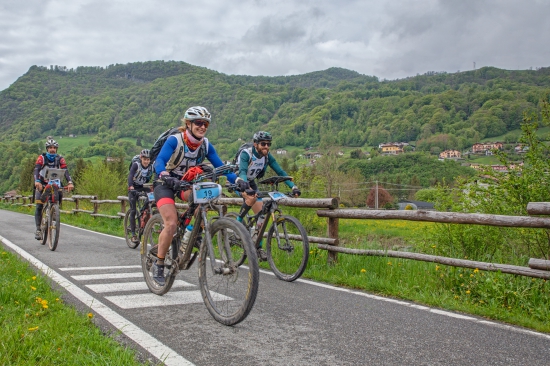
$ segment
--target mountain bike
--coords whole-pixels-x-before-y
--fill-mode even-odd
[[[278,184],[292,179],[292,177],[284,176],[275,176],[263,180],[257,183],[272,185],[271,190],[258,192],[258,197],[269,197],[271,200],[264,200],[261,211],[254,215],[246,215],[242,222],[252,236],[255,248],[259,248],[271,218],[272,223],[267,232],[266,249],[267,259],[271,269],[278,278],[284,281],[291,282],[299,278],[305,270],[308,262],[309,254],[309,242],[306,230],[297,218],[283,214],[277,203],[281,199],[293,196],[278,191]],[[242,243],[236,238],[231,238],[232,252],[234,257],[238,258],[237,262],[241,265],[245,261],[247,254],[242,247]],[[224,216],[235,219],[239,216],[237,212],[229,212]],[[236,190],[236,185],[228,185],[231,190]],[[259,218],[266,218],[263,222],[258,225]],[[248,264],[252,261],[249,257]]]
[[[58,244],[60,228],[60,209],[59,204],[62,198],[62,194],[61,177],[63,177],[66,169],[58,169],[46,168],[44,176],[47,183],[42,192],[41,201],[43,202],[42,217],[40,228],[42,235],[41,245],[45,245],[47,241],[50,250],[55,251]]]
[[[134,193],[137,197],[136,205],[135,224],[136,234],[138,238],[137,242],[132,241],[132,236],[130,216],[132,210],[130,208],[126,213],[123,224],[126,242],[129,248],[133,249],[137,248],[141,241],[144,231],[146,225],[151,216],[157,213],[155,201],[153,192],[147,192],[137,191]]]
[[[192,190],[191,201],[187,210],[178,216],[177,231],[173,238],[164,262],[165,274],[165,283],[162,287],[153,279],[152,266],[156,258],[159,235],[163,228],[163,220],[160,214],[153,215],[146,225],[141,247],[141,262],[145,280],[151,292],[161,296],[170,290],[179,271],[189,269],[198,256],[198,264],[199,283],[202,296],[209,313],[219,322],[225,325],[234,325],[245,319],[253,307],[257,295],[259,280],[259,269],[254,248],[249,234],[243,225],[232,219],[220,217],[208,218],[207,211],[219,212],[219,208],[214,205],[215,201],[221,194],[222,190],[220,185],[214,182],[200,182],[205,177],[200,177],[193,183],[182,181],[178,191]],[[243,251],[251,258],[250,266],[239,266],[231,251],[230,238],[237,238],[242,244]],[[226,173],[236,169],[232,164],[216,168],[210,177]],[[185,229],[193,219],[194,225],[187,243],[183,240]]]

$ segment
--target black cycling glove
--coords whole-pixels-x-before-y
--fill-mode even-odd
[[[250,189],[250,187],[249,183],[241,179],[237,179],[239,180],[236,180],[237,189],[238,191],[243,192],[249,189]]]
[[[301,192],[297,186],[294,186],[292,189],[292,195],[297,197],[301,195]]]

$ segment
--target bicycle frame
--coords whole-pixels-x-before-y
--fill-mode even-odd
[[[214,248],[212,244],[212,239],[210,235],[210,222],[207,217],[207,213],[210,208],[219,212],[217,208],[214,208],[212,202],[199,204],[191,201],[187,210],[178,217],[178,224],[177,233],[174,238],[171,245],[175,244],[174,247],[179,249],[183,235],[185,229],[194,217],[194,226],[189,239],[186,249],[184,253],[178,250],[178,256],[175,258],[177,271],[182,270],[186,270],[191,267],[198,253],[196,250],[192,258],[191,255],[193,251],[188,249],[193,249],[200,234],[204,234],[205,236],[200,245],[206,245],[210,258],[217,258],[214,254]],[[215,263],[217,261],[210,261],[211,265],[212,273],[217,274],[230,274],[238,269],[238,267],[232,268],[223,268]],[[226,252],[231,256],[229,243],[225,242]],[[233,257],[228,259],[233,262]],[[220,249],[220,255],[222,250]],[[172,267],[170,270],[174,270]]]

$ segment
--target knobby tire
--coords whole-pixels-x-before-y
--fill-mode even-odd
[[[296,280],[302,275],[306,268],[309,256],[309,243],[307,233],[305,229],[298,219],[292,216],[285,215],[281,215],[273,222],[268,232],[266,250],[269,264],[276,277],[284,281],[291,282]],[[291,236],[286,236],[285,232]],[[278,236],[275,230],[277,228]]]
[[[60,228],[60,215],[59,206],[56,204],[50,204],[50,211],[47,229],[48,235],[47,233],[48,239],[48,246],[51,251],[55,251],[57,247],[59,238]]]
[[[133,249],[137,248],[140,243],[139,241],[134,243],[131,239],[132,235],[131,233],[130,218],[130,214],[132,210],[128,210],[124,218],[124,230],[126,243],[129,248]],[[139,229],[140,222],[136,212],[135,218],[136,224],[135,229],[136,227],[136,233]]]
[[[200,247],[199,260],[199,280],[202,297],[209,312],[217,321],[225,325],[234,325],[245,319],[250,312],[256,299],[259,282],[259,268],[255,250],[248,232],[242,224],[230,218],[224,217],[211,222],[210,231],[215,258],[209,258],[207,236],[203,237],[204,241]],[[239,267],[236,261],[232,257],[231,248],[228,249],[231,238],[241,241],[249,261],[248,265]],[[213,273],[211,259],[216,261],[216,267],[228,272],[224,274]]]
[[[177,252],[178,248],[174,241],[171,244],[165,258],[165,267],[164,271],[165,277],[165,285],[163,286],[159,285],[153,278],[152,273],[152,265],[156,257],[149,253],[149,252],[153,246],[158,244],[158,238],[160,233],[164,226],[163,224],[163,220],[160,214],[154,214],[149,220],[145,227],[140,250],[142,270],[146,284],[151,292],[157,295],[163,295],[170,290],[175,280],[177,271],[174,270],[170,276],[166,277],[172,265],[175,265],[173,261],[177,256]]]

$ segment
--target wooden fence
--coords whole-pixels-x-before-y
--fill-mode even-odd
[[[424,261],[459,267],[486,270],[545,279],[550,279],[550,260],[530,258],[528,267],[517,266],[459,259],[408,252],[383,250],[365,250],[340,247],[339,234],[339,219],[373,219],[418,221],[442,223],[483,225],[503,227],[532,228],[550,229],[550,218],[542,217],[460,213],[411,210],[390,211],[382,210],[354,209],[340,209],[338,198],[311,199],[301,198],[280,199],[278,203],[283,206],[320,209],[316,211],[317,216],[327,218],[327,237],[308,236],[310,243],[315,243],[319,249],[328,250],[328,263],[337,262],[337,253],[357,255],[390,257]],[[118,196],[116,200],[98,200],[96,196],[73,195],[62,200],[73,202],[76,207],[70,211],[61,211],[68,213],[88,213],[93,216],[117,219],[125,217],[128,196]],[[527,209],[528,215],[550,215],[550,203],[542,202],[528,203]],[[1,201],[17,205],[31,206],[30,196],[17,196],[8,198],[2,198]],[[120,211],[116,215],[108,215],[99,213],[100,204],[120,204]],[[222,206],[241,206],[242,198],[220,198],[217,203]],[[93,210],[79,209],[79,203],[83,200],[89,200],[93,205]],[[187,204],[177,203],[176,208],[181,209],[187,209]]]

